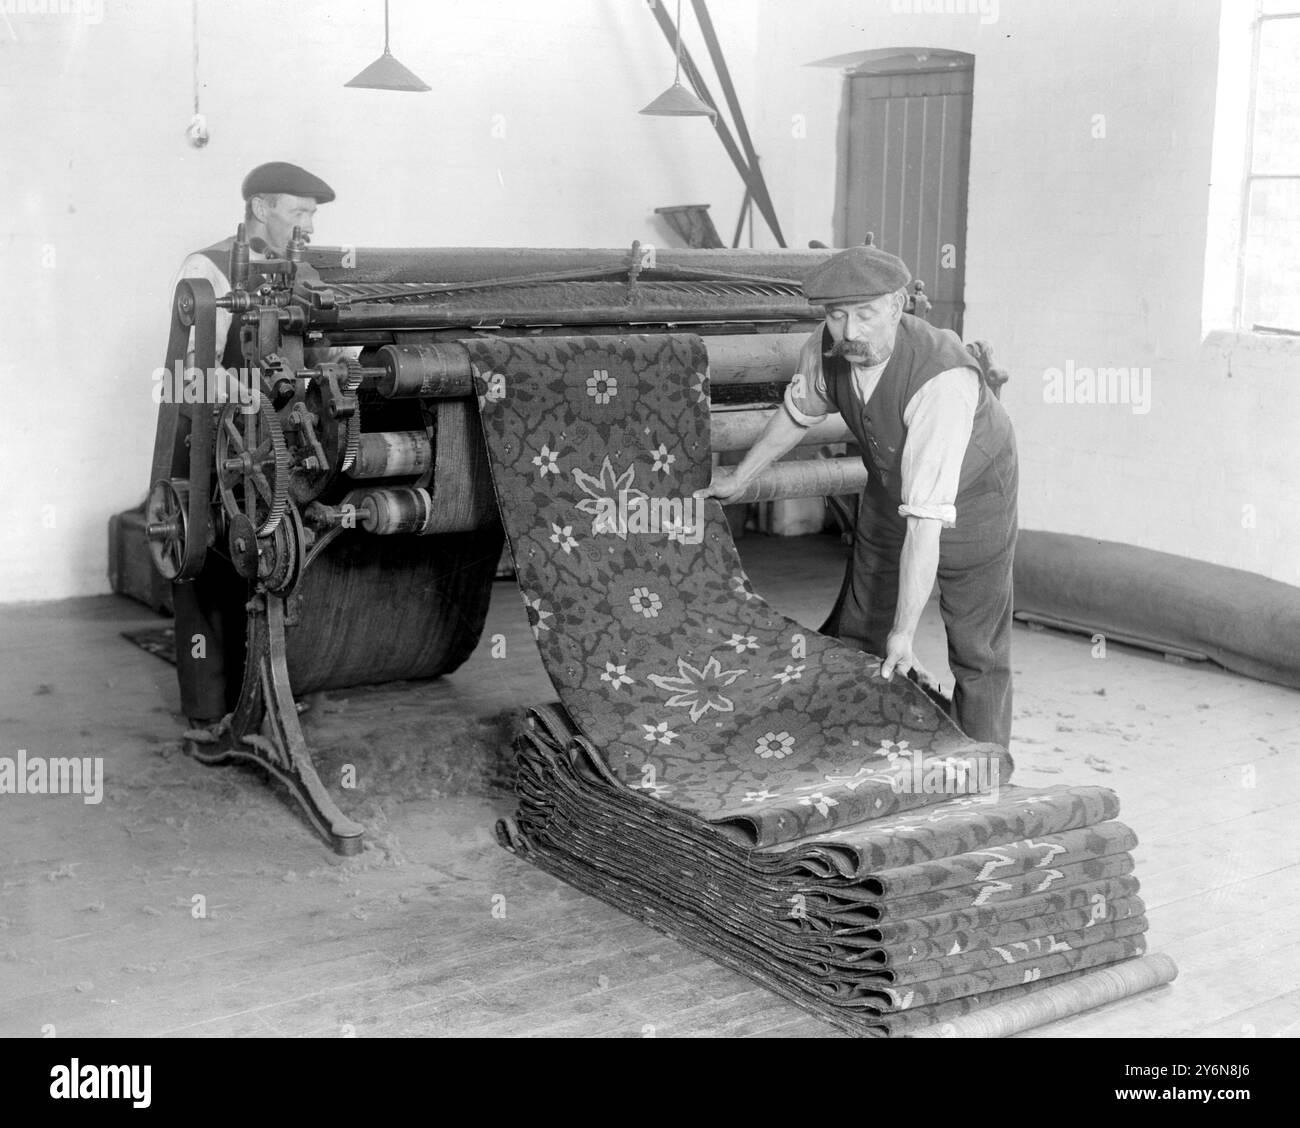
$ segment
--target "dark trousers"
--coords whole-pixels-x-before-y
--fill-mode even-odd
[[[1017,531],[1017,477],[1013,462],[1004,488],[958,502],[956,526],[941,532],[937,580],[948,645],[948,661],[957,681],[953,697],[954,721],[971,738],[1009,747],[1012,712],[1010,649],[1013,602],[1012,567]],[[848,644],[877,655],[884,655],[898,600],[900,557],[908,523],[881,490],[869,486],[860,499],[853,555],[837,607],[825,629]]]
[[[173,584],[175,643],[182,712],[190,719],[215,722],[235,707],[241,689],[246,651],[248,583],[218,554],[209,552],[203,569],[194,581]]]

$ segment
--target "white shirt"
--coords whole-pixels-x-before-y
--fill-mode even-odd
[[[223,298],[231,292],[232,287],[224,268],[217,266],[206,254],[194,253],[186,257],[172,283],[172,293],[179,281],[185,279],[205,279],[211,284],[215,298]],[[218,307],[215,314],[215,362],[220,365],[225,349],[233,315],[227,310]],[[250,249],[249,256],[250,262],[267,261],[267,255]],[[193,336],[191,330],[191,343],[188,351],[192,360]]]
[[[223,267],[219,267],[204,253],[192,253],[184,260],[172,284],[173,294],[177,282],[183,279],[198,278],[207,280],[212,287],[215,298],[219,299],[231,293],[232,287]],[[227,310],[218,307],[215,312],[215,361],[218,366],[222,363],[233,315]],[[314,358],[327,359],[356,358],[362,350],[362,346],[334,347],[327,350],[309,350]],[[267,253],[249,249],[249,263],[265,262],[271,257]],[[190,343],[187,349],[187,366],[193,365],[193,330],[191,330]]]
[[[901,516],[940,521],[945,528],[956,525],[955,501],[960,483],[961,466],[970,440],[980,392],[980,377],[972,366],[946,369],[922,386],[905,407],[903,420],[907,431],[902,457]],[[821,355],[822,330],[818,327],[802,350],[798,372],[785,391],[784,406],[791,418],[800,426],[812,426],[824,421],[833,410],[827,395]],[[888,362],[871,367],[851,366],[853,396],[864,406],[870,399]]]

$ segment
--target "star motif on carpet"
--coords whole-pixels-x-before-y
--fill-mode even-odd
[[[554,613],[543,608],[541,597],[530,599],[526,597],[524,601],[528,611],[530,623],[535,639],[539,638],[542,631],[551,629],[547,620],[555,617]]]
[[[625,510],[629,499],[645,499],[647,495],[642,491],[632,487],[636,470],[635,462],[620,474],[616,472],[609,456],[604,456],[599,477],[595,477],[575,468],[572,473],[575,483],[588,496],[576,504],[579,511],[593,516],[592,534],[611,533],[623,540],[627,539],[626,521],[619,521],[616,516]]]
[[[678,676],[650,675],[648,680],[659,688],[673,694],[666,703],[668,707],[689,708],[691,721],[696,722],[711,709],[721,712],[734,712],[732,699],[719,692],[720,688],[728,687],[744,674],[745,670],[723,670],[717,658],[711,658],[701,670],[689,664],[681,657],[677,661]]]
[[[548,474],[559,474],[557,461],[558,453],[550,449],[549,445],[544,444],[541,448],[540,453],[531,460],[532,464],[538,468],[539,476],[544,479]]]

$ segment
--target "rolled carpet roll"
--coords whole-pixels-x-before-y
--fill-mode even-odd
[[[916,1038],[986,1038],[1005,1037],[1057,1021],[1171,982],[1178,974],[1176,965],[1168,955],[1157,953],[1094,970],[1071,980],[1045,987],[1032,994],[985,1008],[914,1032],[908,1036]]]
[[[1070,535],[1022,529],[1017,542],[1014,564],[1015,616],[1090,634],[1098,632],[1118,641],[1187,656],[1206,656],[1227,669],[1253,678],[1300,689],[1300,588],[1251,573],[1126,544]]]

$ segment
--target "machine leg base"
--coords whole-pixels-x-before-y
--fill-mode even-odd
[[[213,766],[238,759],[256,764],[280,780],[298,802],[311,823],[336,853],[349,857],[360,853],[364,845],[364,827],[342,813],[319,777],[301,729],[288,678],[284,641],[285,609],[283,599],[272,595],[255,599],[249,606],[248,657],[240,699],[234,711],[207,734],[187,733],[186,747],[190,755],[201,763]]]

